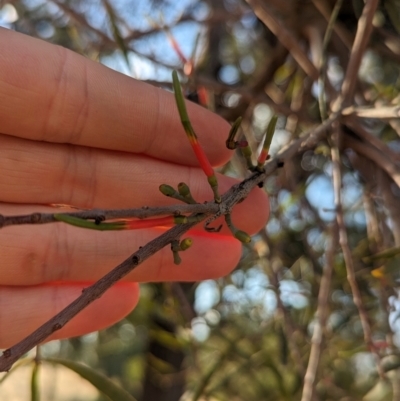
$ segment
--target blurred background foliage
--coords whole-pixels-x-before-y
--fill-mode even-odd
[[[80,362],[109,377],[137,400],[165,401],[184,400],[400,400],[400,304],[399,300],[400,220],[399,206],[400,148],[399,96],[400,84],[400,0],[381,0],[372,21],[373,31],[357,75],[354,95],[348,105],[349,118],[340,120],[341,182],[342,205],[348,239],[361,308],[354,297],[338,236],[332,179],[331,140],[321,141],[316,148],[291,159],[264,184],[271,201],[271,215],[268,225],[245,247],[240,265],[228,277],[197,283],[143,284],[139,306],[122,321],[109,329],[65,341],[55,341],[41,347],[39,358]],[[243,115],[242,129],[253,150],[257,149],[271,116],[276,113],[279,119],[271,151],[272,155],[303,132],[322,123],[321,100],[328,111],[341,88],[364,1],[312,0],[184,0],[178,2],[169,0],[2,0],[0,4],[0,25],[64,46],[130,76],[170,90],[172,68],[180,71],[189,98],[213,110],[231,122]],[[230,163],[221,169],[227,174],[243,178],[247,173],[242,158],[235,154]],[[323,44],[330,21],[333,28],[329,41]],[[122,396],[109,393],[111,399],[129,399]],[[98,401],[110,398],[99,392]],[[54,400],[63,399],[60,394],[53,394]]]

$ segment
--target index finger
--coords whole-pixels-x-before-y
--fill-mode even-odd
[[[172,94],[126,76],[68,50],[22,34],[0,28],[0,109],[1,133],[29,139],[72,144],[145,154],[152,157],[187,165],[198,165],[179,121],[177,109]],[[219,165],[227,161],[230,155],[224,144],[230,126],[218,116],[188,101],[188,111],[194,127],[205,150],[212,164]]]

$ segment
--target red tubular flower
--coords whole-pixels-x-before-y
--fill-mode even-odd
[[[190,143],[197,158],[201,167],[206,175],[209,183],[212,189],[214,194],[214,198],[217,203],[221,202],[220,196],[218,192],[218,183],[213,169],[206,155],[199,142],[196,134],[192,126],[188,116],[183,95],[181,89],[177,73],[176,71],[173,71],[172,78],[173,76],[173,85],[175,97],[182,125],[186,133]]]

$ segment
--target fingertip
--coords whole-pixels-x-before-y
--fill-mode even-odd
[[[17,343],[40,327],[74,301],[81,295],[84,288],[89,287],[91,283],[52,283],[34,286],[0,286],[0,319],[2,323],[0,327],[0,348],[7,348]],[[120,320],[130,312],[137,304],[139,297],[139,288],[137,283],[120,282],[113,286],[102,296],[93,302],[72,319],[62,328],[51,335],[45,341],[77,336],[102,329]]]

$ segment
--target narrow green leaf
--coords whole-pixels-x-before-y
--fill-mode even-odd
[[[62,214],[54,214],[53,216],[56,220],[75,226],[83,228],[92,229],[100,231],[118,230],[122,230],[126,228],[126,224],[124,222],[104,223],[102,222],[98,224],[96,222],[90,221],[75,217]]]
[[[179,80],[177,72],[173,71],[172,75],[173,83],[174,94],[178,110],[180,116],[181,122],[187,134],[193,138],[197,138],[197,137],[192,127],[187,111],[184,98]]]
[[[400,247],[393,247],[395,248],[390,248],[383,251],[364,258],[362,259],[364,263],[369,263],[375,260],[388,259],[390,259],[400,254]]]
[[[31,401],[38,401],[40,400],[39,381],[39,368],[40,364],[35,361],[34,362],[31,379]]]
[[[76,373],[89,382],[103,394],[113,401],[136,401],[136,399],[125,390],[117,385],[106,376],[83,364],[73,361],[55,358],[42,359],[45,362],[62,365],[68,368]]]
[[[268,125],[265,139],[264,143],[263,148],[269,148],[272,141],[273,136],[275,132],[275,129],[278,118],[278,116],[274,115],[271,119]]]
[[[128,67],[129,68],[130,68],[130,64],[128,56],[128,49],[123,38],[117,23],[117,17],[111,5],[108,0],[103,0],[103,2],[107,12],[111,26],[113,36],[116,42],[123,54]]]

